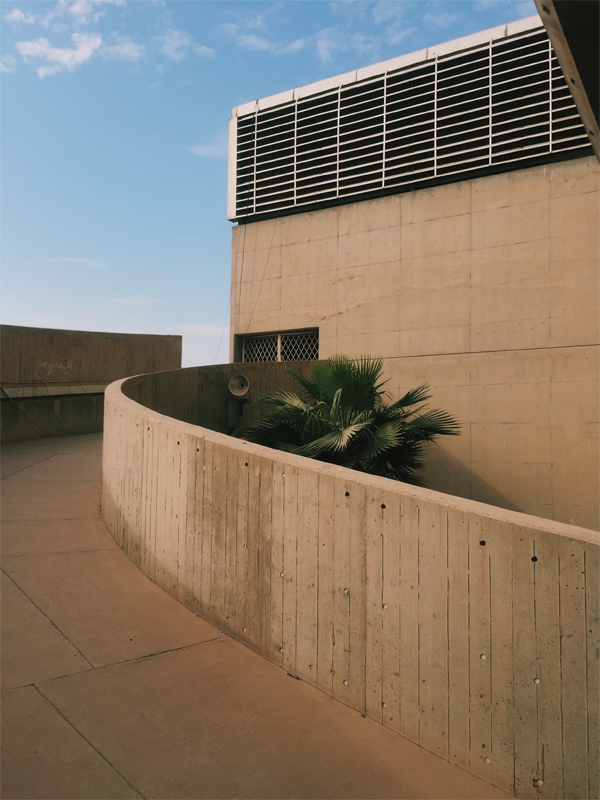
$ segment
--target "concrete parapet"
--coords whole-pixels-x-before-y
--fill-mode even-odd
[[[103,391],[114,380],[136,374],[181,367],[182,336],[173,336],[76,331],[0,325],[2,408],[1,442],[7,443],[39,438],[96,432],[102,429]]]
[[[109,529],[124,551],[149,577],[178,600],[282,668],[446,760],[521,798],[598,798],[598,614],[600,533],[364,474],[272,450],[170,417],[142,405],[132,397],[151,397],[151,377],[113,383],[106,391],[103,463],[102,513]]]

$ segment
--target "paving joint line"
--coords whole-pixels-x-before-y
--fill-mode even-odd
[[[36,522],[41,523],[59,521],[82,521],[98,520],[103,522],[102,516],[86,517],[68,517],[64,518],[60,517],[45,517],[25,518],[20,516],[16,519],[4,519],[2,524],[18,522]]]
[[[59,453],[54,453],[52,455],[28,465],[14,472],[7,475],[2,476],[1,480],[4,480],[23,471],[53,458]]]
[[[81,673],[85,673],[115,666],[142,661],[161,655],[169,653],[176,652],[212,643],[218,641],[223,641],[231,637],[224,633],[214,638],[160,651],[158,651],[139,656],[133,658],[102,665],[96,667],[92,667],[92,670],[82,670]],[[48,679],[52,681],[57,679]]]
[[[32,552],[14,553],[5,553],[2,555],[6,558],[17,557],[31,557],[45,555],[62,555],[78,553],[109,552],[120,550],[115,542],[115,545],[101,548],[95,548],[75,550],[44,550]]]
[[[77,478],[72,480],[68,478],[27,478],[27,481],[41,483],[67,483],[71,484],[92,483],[100,483],[101,479],[98,478],[88,479]],[[3,477],[2,480],[7,480],[25,470],[19,470],[19,471]],[[36,466],[35,464],[30,466]],[[23,469],[28,469],[28,467]]]
[[[46,678],[19,685],[6,687],[1,690],[2,693],[33,686],[37,688],[37,684],[43,685],[43,684],[65,679],[79,675],[85,675],[97,671],[124,664],[134,663],[137,661],[143,661],[152,657],[172,652],[188,649],[217,641],[220,641],[231,637],[223,633],[222,635],[208,640],[196,642],[176,648],[155,652],[129,659],[96,666],[91,665],[90,669],[82,669],[56,676]]]
[[[44,698],[78,735],[85,740],[96,753],[143,799],[141,800],[146,800],[145,795],[132,784],[106,757],[75,725],[47,696],[43,694],[39,687],[34,683],[32,685],[40,695],[43,699]]]
[[[9,573],[2,567],[0,570],[3,574],[11,580],[17,588],[33,605],[50,623],[76,650],[81,656],[90,666],[93,670],[94,666],[92,663],[60,628],[56,624],[32,599],[19,585]]]

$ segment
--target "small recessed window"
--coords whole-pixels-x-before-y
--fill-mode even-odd
[[[285,333],[269,334],[242,337],[242,362],[277,362],[318,360],[319,354],[319,330],[310,330]]]

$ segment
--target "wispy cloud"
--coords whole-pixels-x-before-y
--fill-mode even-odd
[[[26,61],[30,58],[38,58],[51,63],[52,66],[37,67],[38,77],[43,78],[64,70],[72,71],[91,58],[94,53],[102,44],[102,37],[98,34],[91,34],[73,33],[71,38],[75,46],[74,48],[53,48],[46,38],[41,38],[31,41],[17,42],[16,49]]]
[[[32,24],[36,22],[37,18],[30,13],[25,13],[19,9],[15,8],[9,13],[4,16],[5,21],[14,24]]]
[[[15,71],[17,67],[17,62],[13,55],[5,55],[0,58],[0,72],[11,73]]]
[[[461,15],[460,12],[451,13],[449,12],[434,12],[425,14],[422,18],[423,23],[432,28],[441,29],[449,27],[456,22]]]
[[[226,158],[228,154],[228,138],[226,133],[221,133],[213,138],[213,142],[193,145],[188,147],[188,151],[200,157],[213,159]]]
[[[167,28],[161,35],[162,44],[160,48],[161,53],[174,62],[180,62],[194,54],[200,57],[214,57],[216,53],[214,50],[198,43],[194,36],[185,31],[173,28]]]
[[[86,25],[97,21],[104,14],[100,7],[109,5],[118,6],[125,6],[125,0],[74,0],[59,0],[58,4],[47,16],[45,20],[46,24],[56,17],[63,17],[72,21],[79,25]]]
[[[372,13],[373,19],[376,24],[394,24],[404,19],[407,11],[411,4],[406,3],[395,0],[380,0],[372,6]]]
[[[69,264],[75,266],[80,266],[93,269],[97,269],[102,267],[102,265],[99,261],[87,258],[61,257],[47,259],[51,262]]]
[[[306,38],[300,38],[285,44],[251,32],[249,33],[242,29],[238,24],[232,23],[222,23],[215,29],[217,33],[229,39],[238,47],[245,50],[257,52],[258,51],[268,52],[277,56],[294,54],[304,49],[310,40]],[[260,25],[255,21],[254,25],[262,30],[265,26],[262,20]]]
[[[315,38],[316,55],[323,65],[330,64],[337,53],[351,51],[362,58],[370,58],[377,61],[379,54],[379,42],[377,37],[358,33],[349,34],[335,26],[319,31]]]
[[[100,52],[101,57],[105,60],[121,60],[135,62],[139,61],[145,55],[145,47],[136,43],[127,37],[119,37],[117,44],[103,47]]]
[[[133,306],[148,306],[153,305],[159,302],[159,299],[157,298],[146,296],[136,296],[132,297],[115,298],[115,302]]]
[[[477,11],[486,11],[495,7],[502,7],[507,9],[507,19],[509,14],[511,19],[516,19],[520,17],[525,17],[535,15],[537,11],[533,0],[474,0],[474,9]]]
[[[394,45],[400,43],[410,36],[415,33],[419,29],[416,27],[408,27],[410,28],[405,28],[396,32],[392,31],[389,32],[387,38],[388,43]]]
[[[214,337],[221,336],[223,332],[223,326],[201,323],[196,323],[194,324],[185,324],[177,326],[177,330],[208,336],[212,336]]]

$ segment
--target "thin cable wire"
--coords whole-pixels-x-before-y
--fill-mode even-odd
[[[18,412],[23,418],[25,422],[35,433],[52,438],[60,438],[76,436],[81,434],[68,432],[61,423],[53,406],[52,410],[60,426],[64,432],[64,434],[58,433],[54,433],[43,428],[28,417],[14,400],[2,389],[4,395],[3,399],[7,399],[14,405]],[[102,431],[102,428],[95,431],[89,431],[86,433],[97,433]]]
[[[273,230],[271,241],[269,248],[263,273],[256,300],[245,332],[248,333],[256,310],[265,279],[270,259],[278,221],[278,219],[274,219]]]
[[[226,325],[229,313],[231,298],[230,294],[229,298],[225,317],[221,333],[221,335],[215,356],[213,361],[213,365],[215,365],[219,352],[223,338]]]

